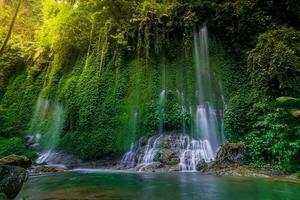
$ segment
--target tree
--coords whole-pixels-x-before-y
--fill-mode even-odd
[[[12,33],[13,28],[18,14],[21,6],[22,0],[19,0],[17,6],[16,10],[15,11],[14,15],[10,24],[8,32],[4,41],[1,47],[0,51],[0,55],[2,54],[9,40]]]

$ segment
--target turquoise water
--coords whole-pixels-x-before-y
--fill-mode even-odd
[[[202,175],[198,173],[178,173],[170,174],[148,173],[105,172],[69,172],[64,174],[47,176],[31,177],[22,190],[17,199],[21,199],[25,197],[26,200],[129,200],[300,200],[300,184],[282,182],[266,179],[234,178],[210,176]]]

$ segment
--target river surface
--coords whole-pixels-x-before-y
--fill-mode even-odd
[[[37,200],[300,200],[300,184],[276,181],[269,179],[251,178],[222,177],[202,175],[199,173],[176,173],[172,174],[168,173],[147,173],[100,171],[78,171],[74,172],[67,172],[59,175],[39,176],[31,177],[24,186],[23,189],[16,199]]]

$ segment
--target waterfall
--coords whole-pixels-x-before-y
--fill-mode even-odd
[[[224,124],[223,120],[225,104],[224,98],[222,94],[222,85],[217,75],[210,66],[208,44],[208,34],[205,24],[200,30],[194,33],[194,46],[193,50],[195,77],[195,90],[186,85],[190,83],[187,77],[179,76],[177,82],[171,86],[165,84],[172,81],[166,81],[166,68],[165,63],[162,70],[162,88],[158,100],[159,105],[158,110],[159,117],[158,126],[158,134],[147,139],[147,143],[140,142],[136,145],[132,144],[129,152],[124,155],[122,162],[131,168],[135,168],[142,172],[147,166],[157,164],[160,155],[166,152],[170,153],[170,148],[173,155],[178,158],[178,169],[181,171],[196,171],[197,166],[201,161],[206,162],[212,161],[219,146],[224,140]],[[182,115],[181,126],[181,133],[173,134],[178,130],[172,130],[171,135],[167,135],[164,131],[164,117],[166,113],[165,106],[166,101],[169,100],[166,96],[168,92],[176,91],[180,110]],[[187,113],[193,120],[186,124],[185,114]],[[169,150],[160,151],[168,146]],[[162,155],[164,157],[169,155]],[[195,93],[194,99],[192,99]]]
[[[185,104],[184,93],[180,91],[177,88],[176,93],[177,91],[177,95],[179,99],[181,110],[182,117],[181,124],[181,129],[183,134],[186,134],[187,133],[186,128],[185,116],[186,112]]]
[[[209,61],[208,40],[208,35],[206,26],[204,25],[200,30],[194,34],[194,57],[196,72],[196,81],[197,87],[196,97],[197,101],[196,110],[195,127],[197,136],[203,141],[208,142],[212,148],[212,151],[207,152],[207,155],[212,159],[220,143],[222,143],[224,138],[223,127],[223,118],[224,102],[222,94],[221,96],[220,82],[216,76],[212,71],[210,67]],[[218,84],[214,84],[215,81]]]
[[[41,152],[39,156],[36,161],[38,163],[43,163],[49,161],[55,154],[55,149],[58,143],[60,138],[60,134],[62,130],[64,121],[63,108],[59,103],[50,101],[45,99],[40,96],[37,101],[33,117],[31,121],[30,129],[29,132],[37,135],[42,137],[39,141],[39,149]]]
[[[131,142],[130,150],[123,155],[121,163],[122,163],[126,165],[131,168],[133,168],[135,164],[135,154],[136,154],[134,142]],[[132,136],[132,141],[134,141],[135,135],[136,135],[137,123],[138,113],[136,110],[133,114],[132,121],[131,119],[130,126],[130,132]]]
[[[159,96],[159,129],[158,127],[159,131],[158,129],[160,135],[163,134],[164,124],[164,102],[166,94],[166,91],[164,90],[162,90]]]
[[[141,164],[149,164],[153,162],[154,160],[155,155],[157,151],[157,149],[159,142],[162,137],[162,135],[157,136],[159,137],[151,137],[148,141],[146,147],[146,149],[144,155],[143,160]]]
[[[143,145],[144,138],[141,138],[138,145],[132,145],[130,149],[123,157],[121,164],[125,165],[127,169],[128,168],[135,168],[139,171],[143,171],[148,166],[154,165],[159,163],[159,157],[155,156],[162,154],[166,150],[160,151],[163,149],[168,148],[167,152],[172,152],[171,154],[178,158],[178,170],[183,171],[196,171],[197,165],[202,159],[205,162],[210,162],[213,157],[212,156],[213,151],[210,144],[208,140],[194,140],[191,136],[187,135],[169,135],[163,134],[165,135],[158,135],[148,138],[147,143]]]
[[[135,143],[132,143],[129,151],[125,153],[123,157],[122,158],[121,163],[129,167],[129,168],[133,168],[135,165],[135,160],[136,150],[134,144]]]
[[[194,140],[187,136],[179,136],[179,141],[180,145],[179,156],[180,160],[179,167],[180,171],[196,171],[197,163],[198,165],[199,161],[203,160],[206,162],[210,162],[212,158],[212,149],[210,144],[208,140]]]

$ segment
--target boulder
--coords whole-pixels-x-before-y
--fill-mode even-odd
[[[146,164],[137,166],[136,169],[136,171],[147,172],[155,172],[159,169],[163,168],[164,167],[162,163],[156,162],[148,164]]]
[[[248,152],[246,151],[246,147],[244,143],[242,142],[234,143],[230,143],[226,142],[220,147],[216,155],[215,162],[216,163],[217,163],[220,165],[233,164],[237,164],[241,165],[248,164],[250,160]]]
[[[178,153],[178,151],[172,149],[168,149],[162,148],[164,149],[160,149],[155,156],[154,161],[160,162],[161,163],[165,165],[175,165],[179,164],[180,160]]]
[[[30,167],[32,163],[30,159],[29,159],[25,156],[14,155],[10,155],[5,157],[4,157],[0,159],[0,165],[7,165],[18,166],[26,169]]]
[[[41,174],[46,173],[63,173],[65,169],[61,167],[51,166],[39,165],[41,166],[38,166],[33,169],[33,173]]]
[[[180,171],[180,169],[179,165],[172,165],[174,166],[170,166],[168,170],[168,172],[176,172]]]
[[[34,136],[30,135],[28,135],[24,137],[24,144],[28,147],[29,147],[35,143],[34,138]]]
[[[26,182],[28,178],[28,174],[26,170],[20,167],[16,166],[10,166],[0,165],[0,198],[2,193],[2,197],[4,193],[8,199],[14,199],[22,188],[24,182]]]
[[[209,166],[207,162],[203,159],[199,161],[196,166],[196,170],[201,172],[205,172],[208,168]]]

